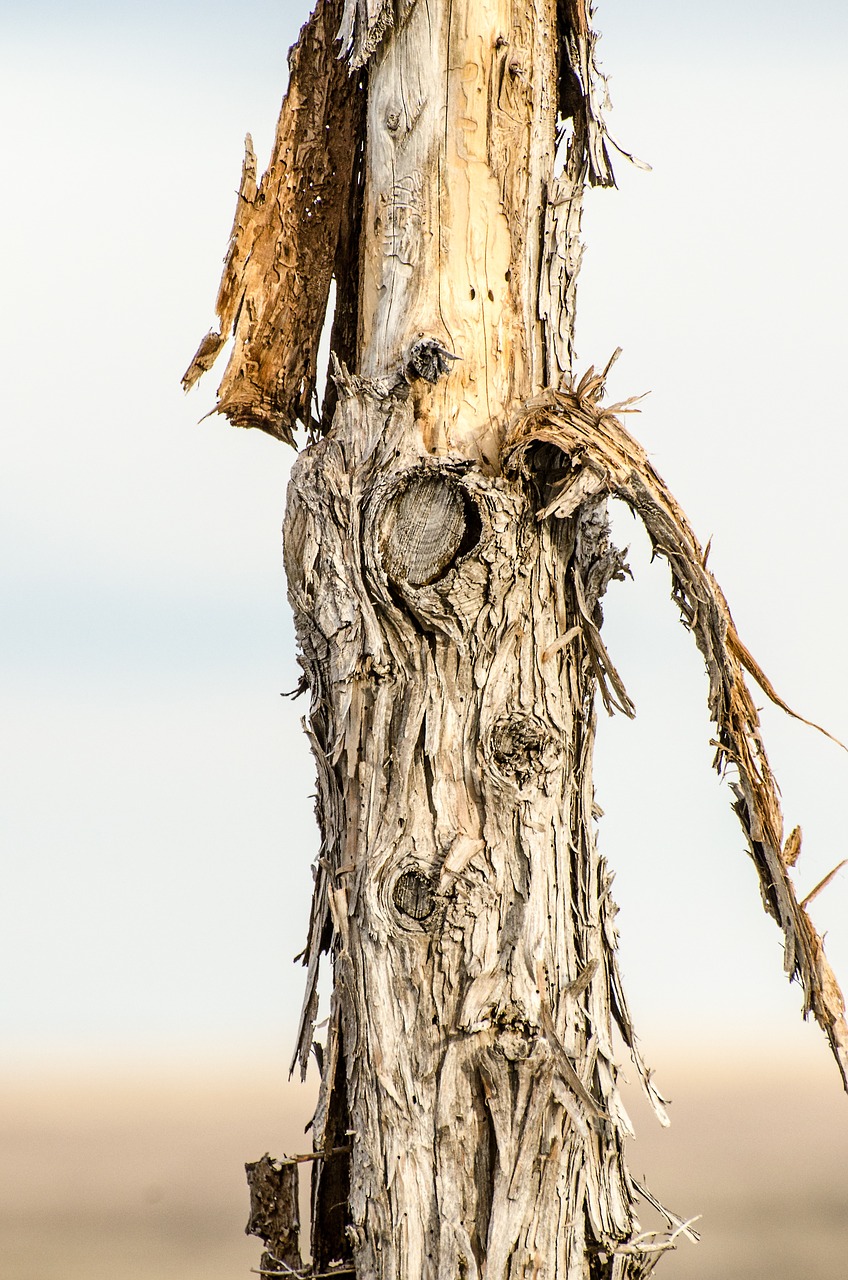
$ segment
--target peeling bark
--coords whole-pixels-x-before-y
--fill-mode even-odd
[[[308,956],[311,979],[299,1045],[303,1064],[310,1046],[318,954],[331,944],[336,978],[328,1057],[338,1064],[344,1039],[352,1145],[348,1234],[357,1275],[622,1277],[647,1275],[686,1224],[670,1215],[666,1236],[642,1235],[636,1215],[638,1198],[655,1199],[627,1173],[623,1143],[632,1131],[619,1095],[611,1026],[618,1025],[661,1121],[666,1114],[638,1050],[618,968],[611,876],[596,847],[592,774],[596,688],[607,707],[632,714],[632,706],[600,635],[600,600],[623,563],[608,538],[604,503],[609,495],[629,502],[672,569],[672,593],[706,660],[719,772],[735,771],[736,808],[760,878],[765,906],[785,932],[787,972],[802,982],[806,1005],[826,1032],[845,1077],[848,1043],[841,993],[788,873],[801,847],[797,829],[784,843],[781,809],[743,668],[780,701],[736,633],[729,610],[688,522],[641,449],[599,400],[603,379],[589,375],[573,393],[546,393],[517,417],[503,445],[500,474],[491,477],[467,458],[433,456],[416,421],[414,400],[400,380],[393,394],[338,369],[339,407],[330,437],[303,453],[292,472],[285,533],[286,565],[304,667],[313,696],[311,726],[319,776],[320,853]],[[342,1085],[325,1070],[324,1108]]]
[[[289,56],[290,82],[280,113],[270,166],[258,185],[255,153],[248,134],[236,213],[216,305],[219,327],[206,333],[182,381],[187,391],[214,363],[232,332],[235,342],[218,394],[216,409],[237,426],[257,427],[292,444],[297,421],[312,427],[318,349],[332,277],[336,275],[345,304],[333,333],[336,351],[352,358],[356,316],[351,324],[346,312],[356,294],[358,247],[355,243],[358,187],[355,170],[363,142],[365,92],[360,77],[351,78],[337,58],[334,42],[341,14],[341,0],[320,0]]]
[[[505,448],[506,471],[520,470],[538,475],[544,494],[538,519],[569,519],[589,495],[620,497],[644,521],[654,552],[668,561],[672,577],[672,597],[704,658],[709,680],[708,706],[717,730],[715,766],[722,777],[733,773],[734,806],[759,878],[765,908],[784,933],[786,973],[800,982],[804,992],[804,1016],[811,1012],[828,1038],[843,1079],[848,1089],[848,1036],[844,1000],[817,933],[805,909],[809,896],[799,905],[789,873],[801,853],[801,831],[797,826],[785,842],[779,793],[762,740],[759,717],[743,674],[746,670],[774,703],[800,720],[780,697],[740,639],[723,593],[706,564],[706,556],[680,507],[655,471],[641,446],[626,432],[611,410],[597,403],[602,381],[589,373],[573,394],[543,396],[515,425]],[[557,471],[546,475],[552,449],[560,455]],[[533,462],[542,458],[541,474]],[[601,681],[609,673],[599,668]]]
[[[293,1161],[275,1162],[267,1154],[258,1161],[245,1166],[250,1193],[250,1217],[244,1233],[256,1236],[264,1241],[265,1249],[260,1262],[260,1272],[266,1274],[298,1273],[303,1267],[299,1249],[299,1217],[297,1164]]]
[[[642,1238],[635,1211],[638,1193],[623,1160],[624,1138],[632,1131],[619,1094],[611,1025],[617,1021],[660,1116],[663,1106],[639,1057],[617,967],[611,876],[596,846],[592,774],[598,601],[610,579],[621,575],[621,559],[609,542],[602,500],[592,495],[566,520],[537,521],[534,480],[488,476],[470,460],[429,453],[408,390],[389,393],[339,370],[339,406],[330,436],[303,452],[292,471],[285,531],[286,569],[304,666],[313,697],[310,725],[319,774],[319,819],[322,833],[309,952],[311,986],[301,1032],[301,1062],[310,1049],[318,952],[332,937],[335,989],[327,1058],[337,1063],[343,1039],[352,1143],[349,1235],[357,1275],[373,1277],[647,1276],[659,1242]]]

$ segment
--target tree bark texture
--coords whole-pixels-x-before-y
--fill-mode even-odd
[[[598,596],[622,565],[607,536],[602,499],[587,502],[568,520],[537,521],[532,483],[488,476],[464,458],[434,458],[423,445],[410,396],[375,394],[372,384],[344,376],[332,435],[302,456],[293,470],[286,524],[286,564],[301,649],[313,696],[311,731],[319,772],[319,819],[323,836],[310,947],[314,963],[323,931],[332,929],[335,983],[325,1087],[314,1139],[321,1149],[321,1118],[343,1057],[352,1144],[349,1235],[360,1276],[603,1276],[639,1232],[633,1214],[635,1191],[621,1157],[628,1123],[619,1099],[611,1026],[613,1015],[630,1043],[633,1037],[615,962],[611,877],[596,847],[591,765],[594,736],[595,649],[580,638],[596,623]],[[634,1254],[623,1274],[647,1274]]]
[[[248,164],[218,303],[220,330],[208,334],[185,378],[189,384],[210,364],[231,327],[236,339],[218,404],[233,420],[289,439],[299,418],[314,435],[292,470],[284,532],[286,573],[311,707],[307,725],[317,766],[321,842],[306,952],[307,987],[296,1057],[305,1072],[317,1017],[319,959],[331,953],[334,983],[314,1133],[312,1260],[315,1275],[353,1268],[361,1280],[617,1280],[646,1276],[689,1225],[668,1213],[627,1172],[624,1142],[632,1130],[619,1093],[614,1031],[617,1027],[662,1123],[664,1107],[639,1053],[618,970],[612,876],[597,848],[592,766],[597,695],[607,711],[634,712],[601,637],[603,592],[626,569],[607,532],[606,499],[617,496],[634,508],[672,572],[673,595],[706,660],[719,769],[735,771],[736,806],[769,910],[784,930],[787,972],[798,979],[845,1072],[848,1052],[842,997],[789,875],[801,845],[797,830],[784,842],[780,808],[743,669],[780,700],[737,636],[726,604],[684,515],[611,409],[602,408],[603,374],[571,380],[581,200],[585,182],[612,184],[591,23],[585,0],[321,0],[295,51],[271,166],[259,185]],[[319,332],[331,276],[338,282],[332,379],[321,414],[310,405]],[[640,1199],[665,1212],[667,1231],[643,1232],[635,1214]],[[338,30],[350,74],[343,80],[329,58],[328,32]]]

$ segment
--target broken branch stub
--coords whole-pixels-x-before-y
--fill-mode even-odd
[[[234,344],[215,407],[237,426],[255,426],[292,444],[297,423],[328,429],[335,393],[331,382],[319,425],[313,412],[317,354],[332,278],[338,287],[331,345],[342,362],[377,380],[396,368],[402,351],[412,349],[418,413],[438,451],[455,448],[493,467],[500,435],[524,396],[544,386],[566,386],[572,369],[576,278],[581,259],[580,222],[584,183],[613,184],[602,111],[607,90],[595,59],[596,38],[583,0],[545,0],[518,8],[509,0],[466,0],[460,8],[414,0],[320,0],[290,54],[290,82],[280,113],[270,164],[260,181],[249,137],[231,237],[216,305],[218,325],[204,336],[184,377],[187,391],[211,367],[232,333]],[[450,395],[438,383],[458,356],[463,362]],[[415,359],[422,338],[442,353],[434,360]],[[557,150],[565,156],[562,174],[553,173]]]

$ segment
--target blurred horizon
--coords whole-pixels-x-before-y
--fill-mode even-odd
[[[35,1077],[0,1071],[6,1107],[0,1118],[0,1255],[14,1280],[96,1280],[117,1274],[124,1280],[228,1280],[258,1266],[260,1243],[242,1234],[249,1207],[243,1165],[267,1152],[278,1158],[310,1150],[305,1127],[315,1100],[317,1084],[284,1084],[266,1063],[244,1059],[211,1069],[208,1062],[150,1065],[43,1071]],[[750,1058],[746,1069],[702,1050],[656,1064],[659,1087],[672,1094],[670,1130],[662,1130],[633,1083],[624,1094],[638,1136],[627,1144],[631,1172],[672,1211],[686,1218],[699,1216],[700,1245],[684,1242],[660,1264],[658,1274],[673,1280],[712,1280],[718,1273],[739,1280],[830,1280],[841,1273],[848,1241],[847,1099],[835,1106],[836,1072],[824,1073],[822,1061],[762,1052]],[[654,1224],[651,1210],[638,1211],[644,1229]],[[301,1188],[304,1215],[309,1175],[303,1174]]]

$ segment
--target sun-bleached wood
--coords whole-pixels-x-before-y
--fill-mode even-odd
[[[360,321],[359,373],[378,380],[403,363],[405,353],[417,339],[435,337],[460,358],[448,382],[415,385],[416,418],[425,425],[429,446],[438,453],[456,450],[493,469],[500,433],[524,395],[544,385],[542,328],[536,303],[544,185],[555,140],[557,93],[555,0],[533,0],[518,7],[509,0],[470,0],[464,5],[413,4],[370,61]]]

